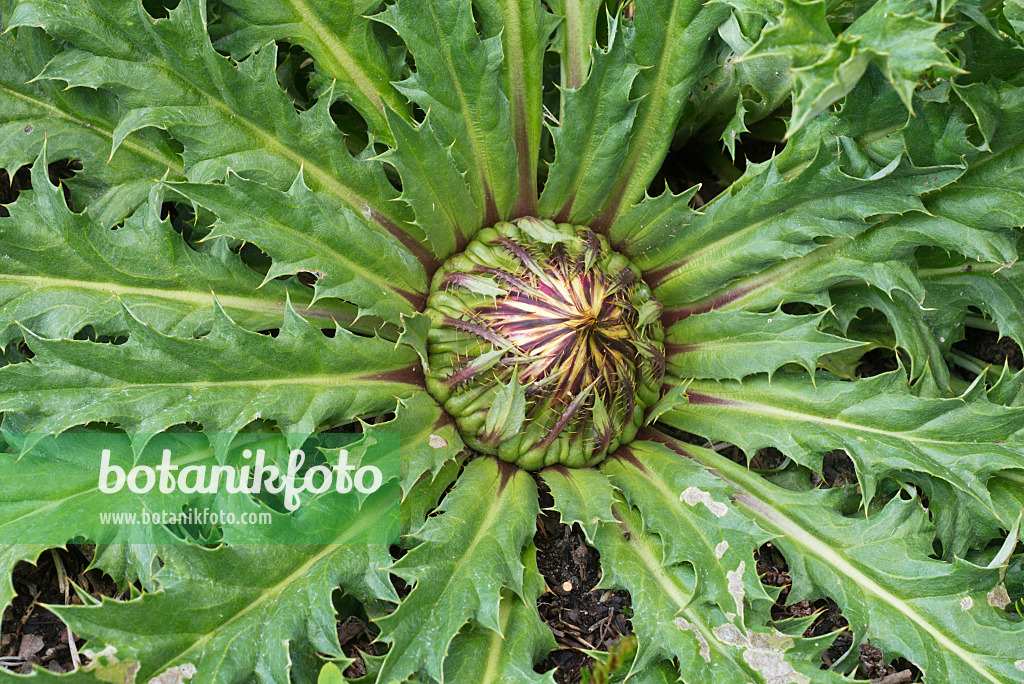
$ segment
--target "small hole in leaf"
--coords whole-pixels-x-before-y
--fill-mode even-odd
[[[154,19],[162,19],[168,17],[170,11],[176,8],[179,4],[181,0],[143,0],[143,6],[147,13]]]
[[[369,141],[367,124],[364,118],[351,104],[340,100],[331,104],[329,111],[331,117],[338,129],[344,134],[347,148],[351,154],[358,155],[364,151]]]
[[[318,430],[319,433],[324,434],[358,434],[362,433],[362,426],[357,420],[343,423],[324,429]]]
[[[25,346],[23,342],[12,342],[0,351],[0,366],[26,362],[32,357],[31,351]],[[22,352],[27,352],[28,356]]]
[[[310,83],[315,73],[313,57],[301,46],[279,41],[277,55],[277,78],[280,86],[298,112],[303,112],[310,108],[316,101]]]
[[[866,353],[861,359],[856,371],[858,377],[869,377],[897,370],[899,366],[896,353],[892,349],[876,348]]]
[[[248,266],[262,275],[267,273],[272,263],[270,256],[251,243],[246,242],[241,245],[238,252],[244,263]]]
[[[16,201],[21,192],[32,188],[31,177],[31,165],[21,166],[11,177],[6,170],[0,170],[0,217],[6,217],[10,215],[8,208],[2,205],[10,204]],[[47,170],[50,182],[56,187],[61,187],[68,207],[73,210],[70,189],[62,181],[73,177],[84,167],[79,160],[61,159],[48,164]]]
[[[782,305],[782,311],[787,314],[792,315],[807,315],[817,313],[817,307],[811,304],[804,302],[787,302]]]
[[[72,202],[70,188],[62,181],[70,179],[83,169],[82,163],[77,160],[62,159],[48,164],[48,176],[51,183],[56,187],[61,187],[63,192],[64,198],[68,208],[74,211],[75,209]]]
[[[203,208],[199,208],[198,212],[186,201],[164,201],[160,209],[160,219],[169,223],[172,229],[183,237],[187,243],[195,249],[197,243],[209,234],[216,219],[215,215]]]
[[[125,335],[114,335],[98,334],[92,325],[86,325],[74,334],[73,339],[81,341],[85,340],[96,343],[119,345],[126,343],[129,338]]]
[[[296,273],[297,279],[304,285],[311,287],[313,287],[322,275],[322,274],[315,272],[301,270]]]
[[[7,170],[0,170],[0,217],[7,217],[10,215],[8,210],[4,205],[12,203],[16,200],[22,190],[31,188],[30,171],[30,166],[23,166],[17,170],[13,176],[9,176]]]

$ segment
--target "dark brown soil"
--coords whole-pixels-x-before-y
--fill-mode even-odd
[[[893,371],[899,368],[898,360],[896,355],[892,350],[888,349],[877,348],[870,351],[862,357],[857,368],[857,373],[858,377],[869,377]]]
[[[367,669],[362,657],[364,653],[372,655],[382,655],[386,650],[385,644],[373,642],[379,632],[374,626],[361,619],[351,616],[339,622],[337,628],[339,642],[346,656],[356,660],[343,673],[346,678],[355,679],[366,675]]]
[[[874,679],[880,679],[896,672],[895,667],[886,663],[884,659],[884,653],[882,649],[870,644],[870,642],[859,646],[859,654],[860,670],[867,678]]]
[[[772,617],[776,620],[807,617],[818,613],[817,618],[804,633],[805,637],[821,636],[839,631],[833,642],[821,655],[823,669],[829,669],[845,655],[854,643],[848,622],[836,602],[827,596],[814,601],[806,599],[786,605],[792,583],[785,558],[771,542],[763,545],[755,554],[757,572],[763,585],[782,589],[772,611]],[[858,665],[855,678],[859,680],[869,680],[874,684],[898,684],[920,680],[921,673],[914,665],[900,658],[887,663],[883,650],[869,642],[859,647]]]
[[[587,544],[582,530],[576,524],[572,528],[561,523],[557,513],[545,510],[538,518],[538,528],[534,540],[537,550],[538,568],[545,579],[546,591],[537,601],[540,615],[552,631],[559,646],[534,668],[540,673],[555,668],[554,679],[560,684],[581,682],[582,670],[593,662],[581,649],[609,651],[616,647],[623,637],[633,633],[628,617],[631,613],[631,601],[628,592],[595,588],[602,577],[598,551]],[[554,502],[542,484],[541,508],[550,507]]]
[[[14,587],[17,593],[10,607],[5,610],[0,625],[0,666],[24,674],[31,673],[36,664],[58,674],[74,670],[76,660],[80,663],[86,660],[77,650],[85,641],[77,637],[69,640],[69,630],[55,615],[45,608],[42,604],[77,605],[83,603],[68,582],[74,582],[95,598],[108,597],[125,598],[128,592],[122,592],[110,578],[97,570],[86,571],[91,557],[91,547],[70,545],[68,550],[55,549],[44,552],[36,565],[23,562],[16,565],[13,574]]]
[[[856,484],[858,480],[854,463],[847,453],[843,450],[835,450],[826,454],[823,459],[822,472],[820,476],[816,473],[811,473],[811,483],[824,488],[841,487],[848,484]]]
[[[1019,369],[1024,367],[1024,354],[1018,344],[1010,338],[1000,338],[997,333],[968,326],[965,330],[965,338],[953,345],[955,349],[981,360],[986,363],[1001,366],[1008,364],[1013,368]],[[960,369],[962,374],[972,380],[975,376],[968,371]]]

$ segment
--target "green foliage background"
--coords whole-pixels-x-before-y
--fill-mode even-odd
[[[338,643],[332,592],[340,586],[378,626],[387,656],[366,658],[370,681],[552,682],[533,667],[555,645],[535,606],[543,586],[532,541],[539,507],[535,477],[491,458],[469,458],[452,423],[423,387],[426,323],[421,311],[433,271],[484,226],[529,214],[592,226],[635,263],[664,307],[668,375],[664,395],[640,436],[594,469],[540,471],[564,522],[578,523],[601,554],[603,585],[630,591],[638,646],[630,682],[838,682],[855,669],[856,646],[868,641],[917,665],[928,682],[1016,682],[1024,678],[1024,627],[1004,602],[1024,595],[1019,519],[1024,502],[1024,373],[990,366],[953,347],[969,325],[1024,342],[1024,37],[1024,8],[1018,0],[636,0],[621,8],[593,0],[182,0],[170,11],[139,0],[2,0],[0,9],[0,166],[10,174],[29,164],[31,184],[0,217],[0,407],[9,441],[0,488],[0,526],[67,524],[84,489],[31,487],[32,445],[12,435],[94,427],[127,430],[141,450],[148,434],[189,423],[211,432],[280,429],[294,445],[316,430],[342,425],[403,435],[403,558],[333,546],[99,546],[94,564],[120,581],[145,588],[130,600],[52,608],[100,657],[62,680],[144,682],[194,665],[196,682],[338,682],[347,661]],[[812,619],[772,620],[775,589],[760,584],[753,553],[769,539],[785,554],[794,583],[788,601],[831,596],[849,621],[855,647],[832,670],[820,670],[820,653],[837,636],[802,637]],[[729,187],[695,211],[695,187],[675,194],[655,180],[670,148],[695,150]],[[739,466],[708,447],[735,443],[749,456],[773,446],[789,457],[783,468],[764,474]],[[810,477],[836,449],[853,459],[859,483],[818,489]],[[12,600],[11,569],[45,550],[25,543],[0,549],[0,606]],[[877,348],[898,351],[899,369],[869,379],[857,376],[861,358]],[[750,139],[784,138],[785,147],[763,163],[731,163]],[[47,161],[77,159],[83,167],[59,189],[47,179]],[[400,601],[388,572],[413,586]]]

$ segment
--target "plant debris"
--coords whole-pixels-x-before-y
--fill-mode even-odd
[[[22,674],[31,673],[36,665],[57,673],[70,672],[87,659],[78,652],[84,640],[76,636],[71,640],[69,630],[58,617],[45,608],[45,604],[68,605],[81,605],[82,601],[69,584],[73,582],[98,600],[102,597],[125,598],[128,593],[120,590],[111,578],[94,569],[88,571],[92,551],[90,547],[71,545],[66,549],[52,549],[43,552],[36,565],[21,561],[13,571],[13,583],[17,594],[12,603],[3,614],[0,632],[0,667]]]
[[[578,524],[571,527],[560,522],[557,512],[548,510],[538,516],[538,529],[534,541],[538,549],[537,562],[547,588],[537,601],[540,614],[551,630],[559,647],[534,668],[541,673],[556,667],[554,678],[560,684],[581,682],[581,670],[594,662],[581,649],[610,651],[616,647],[624,636],[633,634],[630,623],[631,603],[629,592],[595,588],[601,577],[599,552],[588,544]],[[552,505],[553,501],[542,485],[541,502],[542,508]]]

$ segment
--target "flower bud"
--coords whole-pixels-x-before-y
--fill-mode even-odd
[[[593,465],[619,446],[632,440],[644,419],[645,409],[658,399],[665,365],[661,308],[626,257],[613,252],[605,239],[589,229],[529,217],[481,230],[463,253],[451,257],[435,274],[426,311],[430,318],[428,390],[456,420],[464,441],[471,447],[532,470],[555,464],[577,467]]]

